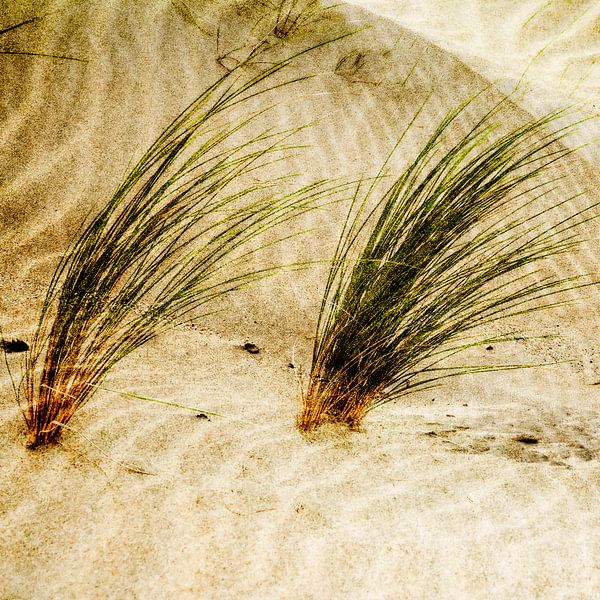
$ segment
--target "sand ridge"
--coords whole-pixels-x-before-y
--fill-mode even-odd
[[[517,3],[510,0],[502,0],[484,4],[477,0],[460,1],[456,0],[411,0],[401,3],[391,0],[352,0],[352,3],[393,19],[415,32],[424,36],[460,58],[482,75],[493,80],[504,79],[531,85],[553,96],[558,95],[568,102],[583,100],[596,104],[600,87],[600,66],[597,61],[600,47],[600,8],[594,0],[571,1],[567,0],[529,0]]]

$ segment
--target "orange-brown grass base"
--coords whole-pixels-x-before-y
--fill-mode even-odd
[[[76,411],[77,407],[75,402],[71,402],[62,395],[58,400],[55,394],[49,391],[46,393],[41,392],[37,402],[34,404],[30,402],[27,412],[27,424],[29,432],[27,443],[27,448],[34,449],[42,446],[54,444],[58,442],[61,436],[63,427],[71,418]]]
[[[373,394],[350,392],[340,387],[323,386],[311,384],[303,397],[303,409],[298,418],[298,427],[301,432],[310,432],[325,423],[332,423],[348,427],[352,431],[360,430],[365,417],[375,398]]]
[[[43,430],[29,433],[26,444],[26,447],[31,450],[44,446],[47,446],[58,443],[61,432],[61,427],[59,423],[56,423],[50,424],[48,428]]]

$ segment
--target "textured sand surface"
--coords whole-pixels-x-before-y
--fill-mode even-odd
[[[296,372],[308,366],[324,271],[317,268],[282,275],[228,298],[221,314],[156,339],[116,366],[105,386],[196,406],[225,415],[207,420],[190,413],[100,391],[74,419],[57,447],[30,452],[4,367],[0,372],[0,599],[165,598],[596,598],[600,593],[600,397],[600,296],[592,287],[581,302],[512,324],[563,337],[517,341],[470,352],[463,362],[533,363],[574,358],[576,362],[545,368],[466,377],[369,414],[364,433],[346,433],[327,426],[306,440],[293,424],[300,405]],[[44,19],[0,37],[0,49],[31,50],[89,59],[83,62],[0,54],[0,325],[5,335],[29,339],[51,270],[86,215],[102,206],[138,155],[187,103],[224,71],[217,58],[235,61],[251,48],[257,7],[250,3],[111,0],[53,3],[0,1],[0,28],[41,13]],[[446,2],[430,0],[418,12],[409,1],[396,9],[397,23],[356,7],[339,7],[331,17],[290,40],[287,51],[366,24],[370,29],[309,55],[295,68],[318,77],[277,93],[269,119],[284,129],[320,117],[299,139],[312,145],[284,164],[302,180],[375,172],[418,107],[434,92],[398,159],[401,163],[448,110],[498,76],[496,55],[468,37],[470,31],[505,45],[494,50],[517,62],[543,43],[546,28],[573,4],[583,15],[544,59],[558,97],[571,95],[572,87],[559,88],[555,76],[569,61],[591,60],[598,49],[598,11],[595,3],[497,2],[490,12],[485,2]],[[328,258],[338,234],[345,207],[336,206],[306,215],[297,229],[313,229],[309,237],[272,248],[269,260],[287,263]],[[568,161],[568,175],[547,202],[582,192],[573,207],[594,201],[600,188],[598,146],[593,143]],[[600,226],[589,224],[581,251],[547,267],[561,274],[596,272],[600,253]],[[547,92],[536,90],[534,78],[523,107],[514,106],[511,126],[547,104]],[[353,50],[364,53],[364,63],[357,72],[334,72],[339,60]],[[599,91],[591,76],[578,87],[588,96]],[[252,356],[241,348],[247,340],[258,345],[261,353]],[[593,140],[598,130],[587,123],[580,140]],[[389,13],[395,2],[371,2],[373,8]],[[538,439],[537,445],[516,441],[522,434]],[[483,333],[492,335],[509,327],[506,323]],[[478,59],[460,53],[457,40]],[[500,17],[515,4],[508,23]],[[501,74],[514,81],[515,71]]]
[[[464,60],[481,74],[494,80],[509,80],[533,86],[538,93],[542,90],[573,100],[586,100],[596,104],[600,93],[600,5],[594,0],[529,0],[518,2],[511,0],[495,0],[491,3],[474,0],[352,0],[352,3],[390,17],[409,29],[422,35]]]

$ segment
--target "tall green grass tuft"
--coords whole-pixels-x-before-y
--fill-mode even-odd
[[[122,182],[104,208],[88,223],[66,252],[52,277],[24,369],[24,380],[15,389],[30,433],[29,447],[52,443],[60,436],[61,429],[91,396],[115,363],[175,324],[213,312],[209,303],[275,270],[244,265],[261,247],[259,240],[249,245],[256,237],[329,199],[345,185],[320,181],[287,193],[281,191],[285,178],[261,180],[256,177],[266,165],[282,160],[295,149],[288,140],[295,131],[266,130],[250,135],[249,127],[256,131],[258,114],[248,114],[251,99],[292,82],[271,78],[289,64],[291,58],[249,78],[242,78],[238,70],[223,77],[196,98],[160,135]]]
[[[414,159],[386,191],[379,193],[389,161],[375,182],[358,189],[335,252],[324,293],[319,316],[308,387],[303,394],[303,409],[299,417],[299,429],[308,431],[327,421],[340,423],[358,429],[368,411],[454,375],[511,367],[451,367],[441,361],[477,343],[464,337],[474,329],[500,319],[537,310],[560,300],[556,295],[583,284],[579,279],[544,276],[541,261],[571,250],[578,242],[577,227],[593,216],[595,205],[577,211],[569,198],[553,204],[546,196],[558,178],[556,169],[571,151],[561,142],[575,125],[564,124],[566,113],[553,113],[503,134],[497,123],[508,108],[504,101],[493,108],[453,145],[450,135],[459,117],[464,118],[468,102],[446,116]]]

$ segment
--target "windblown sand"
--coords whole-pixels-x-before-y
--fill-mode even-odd
[[[600,594],[600,385],[600,295],[595,287],[578,293],[579,302],[510,324],[553,337],[516,341],[469,352],[463,362],[507,364],[575,360],[550,367],[465,377],[370,413],[362,433],[347,433],[328,426],[306,439],[294,427],[300,405],[298,376],[307,370],[326,267],[279,275],[226,300],[219,314],[161,336],[120,363],[109,376],[105,387],[182,403],[225,415],[204,420],[193,413],[100,391],[71,422],[58,446],[32,452],[25,448],[26,433],[4,367],[0,373],[0,599],[135,598],[597,598]],[[88,213],[101,207],[133,163],[171,119],[224,70],[216,58],[236,61],[252,46],[253,3],[110,0],[48,3],[0,2],[0,29],[38,14],[45,18],[0,37],[0,50],[26,50],[86,58],[85,62],[0,54],[0,324],[4,337],[30,339],[51,271]],[[397,18],[392,21],[356,7],[338,7],[328,18],[289,40],[290,50],[366,24],[370,28],[305,57],[297,72],[317,74],[308,82],[278,91],[269,119],[283,130],[319,118],[299,139],[312,145],[285,163],[286,172],[299,173],[299,181],[375,173],[418,107],[433,94],[398,154],[402,164],[448,110],[495,79],[505,91],[519,79],[530,57],[549,39],[558,40],[528,72],[529,91],[512,112],[515,127],[530,112],[573,99],[597,97],[598,10],[595,2],[430,2],[361,2]],[[306,215],[295,227],[313,231],[306,237],[271,248],[268,260],[284,264],[330,257],[346,207],[337,205]],[[581,193],[573,208],[597,201],[600,187],[597,126],[586,122],[577,140],[592,143],[569,161],[568,175],[546,202]],[[598,272],[600,229],[593,221],[584,229],[582,250],[547,267],[563,275]],[[335,72],[340,59],[353,50],[365,55],[360,70]],[[258,345],[259,355],[243,351],[245,341]],[[20,355],[9,356],[10,367],[18,372]],[[584,14],[567,22],[573,4]],[[594,114],[594,104],[581,106],[582,115]],[[508,322],[483,334],[508,330]]]

